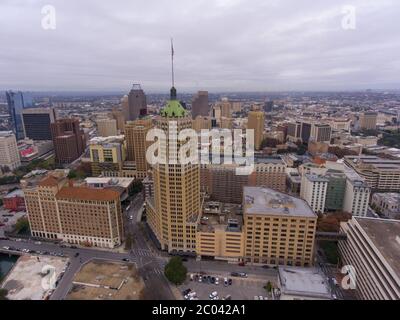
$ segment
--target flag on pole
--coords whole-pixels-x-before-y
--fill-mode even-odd
[[[173,40],[171,37],[171,48],[172,58],[174,55],[173,41]]]

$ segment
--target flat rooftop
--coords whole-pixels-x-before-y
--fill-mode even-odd
[[[128,188],[134,181],[135,180],[134,178],[124,177],[89,177],[85,179],[85,182],[89,185],[96,185],[94,184],[102,185],[115,186],[119,186],[124,188]]]
[[[293,295],[313,298],[324,299],[332,299],[329,289],[327,281],[324,275],[316,268],[285,267],[279,267],[279,278],[281,285],[281,290],[282,294],[289,295]]]
[[[280,216],[294,216],[310,218],[316,218],[317,216],[310,207],[304,200],[277,191],[269,188],[257,187],[244,187],[243,195],[245,204],[244,213],[247,214],[275,215]]]
[[[201,218],[197,228],[199,231],[206,232],[212,232],[216,230],[224,230],[230,232],[240,232],[242,228],[243,222],[243,215],[241,214],[240,205],[235,204],[231,204],[216,202],[206,202],[203,207],[202,212]],[[208,210],[208,208],[216,208],[214,209]]]
[[[387,262],[396,273],[400,277],[400,221],[396,220],[389,220],[372,218],[358,217],[354,217],[358,223],[362,228],[367,235],[383,256]]]

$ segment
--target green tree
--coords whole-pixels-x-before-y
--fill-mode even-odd
[[[182,260],[180,257],[172,257],[166,266],[165,265],[164,273],[167,279],[172,283],[176,285],[179,285],[183,283],[186,278],[187,274],[187,268],[183,265]]]
[[[269,281],[268,281],[265,287],[264,287],[267,292],[270,293],[272,292],[273,286],[271,282]]]
[[[28,232],[30,228],[29,226],[29,222],[27,218],[19,218],[17,222],[14,229],[16,233],[27,232]]]
[[[7,296],[8,292],[7,289],[1,289],[0,287],[0,300],[8,300],[6,296]]]

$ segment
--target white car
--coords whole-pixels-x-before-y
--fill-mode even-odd
[[[11,249],[7,246],[3,246],[3,249],[7,250]]]
[[[209,295],[210,300],[211,299],[212,300],[216,297],[218,296],[218,292],[216,291],[215,291],[213,292]]]
[[[217,276],[215,279],[215,285],[219,285],[219,279]]]

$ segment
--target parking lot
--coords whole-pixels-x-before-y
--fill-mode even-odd
[[[205,275],[203,274],[201,282],[199,282],[199,274],[192,274],[188,274],[188,277],[184,284],[179,287],[181,292],[190,289],[191,291],[187,299],[202,300],[225,300],[226,298],[234,300],[268,300],[267,291],[263,288],[266,284],[268,280],[251,276],[245,277],[232,277],[229,273],[217,274],[209,274]],[[210,280],[207,276],[218,278],[218,284],[214,283],[217,281]],[[213,293],[216,298],[212,299],[210,297]],[[224,282],[225,277],[228,281],[228,284]],[[231,279],[231,285],[229,285],[229,279]],[[191,280],[191,275],[193,275],[193,280]]]

